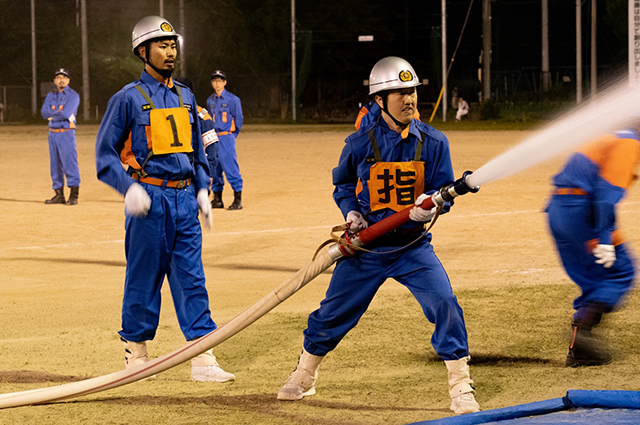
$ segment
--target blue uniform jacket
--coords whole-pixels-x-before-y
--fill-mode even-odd
[[[150,113],[145,100],[134,86],[139,85],[148,93],[157,108],[170,108],[179,107],[179,99],[174,90],[157,81],[144,70],[140,79],[126,86],[111,98],[98,132],[96,144],[96,165],[98,179],[110,185],[124,195],[134,181],[131,177],[131,166],[126,172],[120,164],[143,163],[150,150],[147,143],[146,129],[150,124]],[[152,177],[173,181],[193,178],[196,191],[209,188],[208,165],[203,146],[200,126],[198,125],[197,106],[193,93],[180,83],[172,82],[180,85],[184,104],[188,109],[192,135],[191,139],[192,153],[176,153],[152,156],[143,169]]]
[[[79,94],[68,86],[60,92],[56,89],[48,93],[41,109],[41,114],[43,118],[49,120],[49,128],[54,129],[76,129],[75,119],[80,101]]]
[[[562,171],[553,177],[553,184],[559,188],[578,188],[584,190],[589,196],[575,198],[574,202],[589,202],[593,204],[594,226],[601,244],[617,244],[612,239],[612,234],[616,226],[615,206],[626,194],[628,188],[636,178],[635,172],[640,162],[640,134],[633,130],[624,130],[611,135],[607,135],[587,145],[570,157]]]
[[[384,120],[378,115],[377,119],[366,122],[358,131],[347,137],[337,168],[333,168],[334,199],[344,216],[353,210],[366,214],[370,207],[368,183],[371,163],[367,163],[367,158],[373,159],[374,153],[368,132],[373,128],[380,150],[382,162],[413,162],[418,139],[422,138],[421,131],[425,136],[421,159],[425,164],[425,183],[423,192],[429,194],[454,181],[448,139],[444,134],[419,120],[413,119],[410,124],[407,139],[403,139],[400,134],[390,129]],[[369,213],[366,220],[370,223],[375,223],[395,213],[388,208]],[[415,227],[416,223],[411,221],[402,227]],[[362,190],[357,193],[359,179],[362,183]]]
[[[207,99],[206,106],[213,119],[215,129],[218,134],[227,132],[232,133],[237,137],[243,124],[243,116],[241,102],[238,97],[224,89],[220,96],[213,94]]]
[[[201,133],[204,134],[212,130],[214,130],[214,126],[213,121],[210,115],[205,108],[198,107],[199,124],[201,129]]]

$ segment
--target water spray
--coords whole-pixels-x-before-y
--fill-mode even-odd
[[[499,156],[483,166],[474,173],[467,171],[455,182],[440,189],[424,201],[420,206],[425,209],[441,206],[459,196],[479,191],[480,185],[500,179],[534,165],[588,141],[607,132],[620,129],[639,120],[640,102],[640,85],[630,87],[624,82],[584,107],[577,109],[538,132],[509,151]],[[99,377],[58,386],[0,395],[0,409],[27,405],[48,403],[98,392],[128,384],[165,371],[196,356],[228,339],[256,321],[299,290],[342,257],[353,255],[344,245],[335,243],[321,249],[315,259],[255,304],[216,330],[172,352],[140,365]],[[351,245],[363,246],[408,222],[411,206],[363,230],[351,238]]]

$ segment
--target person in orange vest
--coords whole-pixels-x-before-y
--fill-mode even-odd
[[[616,309],[633,285],[635,273],[634,261],[628,244],[618,228],[615,209],[637,177],[636,170],[640,162],[640,133],[638,128],[631,128],[597,139],[571,155],[561,171],[553,177],[554,190],[546,209],[549,226],[566,273],[581,288],[581,294],[573,301],[572,336],[565,364],[570,367],[603,365],[612,362],[612,354],[592,334],[592,329],[600,323],[603,315]]]
[[[147,16],[136,24],[132,33],[132,51],[145,64],[140,78],[124,87],[110,99],[96,138],[96,167],[98,179],[111,186],[124,196],[126,269],[122,309],[122,329],[118,332],[124,345],[126,369],[149,361],[146,343],[156,336],[161,310],[161,290],[165,277],[169,284],[179,326],[186,340],[191,341],[202,337],[217,329],[209,308],[209,298],[202,259],[202,230],[198,215],[202,216],[204,226],[212,227],[212,217],[208,189],[209,184],[208,165],[204,150],[195,97],[189,88],[171,79],[177,56],[177,34],[171,24],[161,16]],[[221,368],[210,349],[191,359],[191,378],[196,381],[223,382],[234,380],[235,376]]]
[[[410,208],[409,222],[368,245],[366,251],[338,261],[324,299],[317,310],[309,315],[302,349],[297,366],[276,395],[279,400],[295,401],[316,394],[315,386],[321,362],[357,324],[381,286],[387,279],[392,278],[409,288],[422,308],[427,319],[436,325],[431,342],[437,354],[443,359],[448,371],[448,388],[451,401],[450,409],[458,414],[479,411],[470,374],[468,340],[462,309],[453,293],[449,279],[431,244],[432,235],[425,232],[425,223],[430,222],[436,213],[435,208],[428,210],[419,207],[427,196],[454,181],[448,140],[444,134],[415,118],[419,80],[412,66],[402,58],[388,57],[377,62],[371,72],[368,85],[376,103],[361,120],[359,129],[346,139],[337,167],[333,169],[334,199],[349,226],[349,231],[356,233],[402,210]]]

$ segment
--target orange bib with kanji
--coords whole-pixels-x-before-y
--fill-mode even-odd
[[[148,140],[154,155],[177,153],[189,153],[193,151],[191,144],[191,127],[189,114],[186,108],[182,107],[177,108],[157,109],[150,110],[150,134],[148,134]]]
[[[417,197],[424,191],[424,162],[412,161],[410,162],[379,162],[370,167],[370,178],[368,182],[370,201],[370,207],[372,211],[388,208],[394,211],[400,211],[414,204]]]
[[[422,140],[418,139],[414,160],[406,162],[381,162],[381,154],[373,130],[368,133],[373,149],[375,162],[370,168],[370,175],[368,183],[371,212],[387,208],[397,212],[402,210],[414,204],[416,199],[423,193],[424,185],[425,164],[420,160],[425,136],[422,134]]]

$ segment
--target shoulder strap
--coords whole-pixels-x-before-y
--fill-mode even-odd
[[[135,88],[140,92],[144,99],[148,102],[151,107],[155,109],[155,105],[148,94],[142,89],[140,85],[135,85]],[[181,97],[180,100],[182,100]]]
[[[376,162],[381,162],[381,157],[380,150],[375,137],[373,129],[368,132],[368,133],[372,146],[374,153],[374,157]]]
[[[141,177],[146,177],[147,174],[144,168],[150,159],[153,155],[153,151],[150,149],[147,156],[141,165],[139,169],[134,171]],[[142,89],[140,85],[135,85],[135,87],[138,91],[149,104],[153,108],[155,109],[155,105],[149,95]]]
[[[420,161],[425,138],[426,138],[426,134],[424,132],[420,131],[421,137],[417,144],[416,151],[414,159],[414,161]]]
[[[176,84],[174,84],[174,85],[176,89],[177,94],[179,98],[179,106],[182,107],[184,106],[183,100],[181,92],[181,88]]]
[[[150,105],[151,107],[155,109],[155,105],[148,94],[142,89],[140,85],[136,85],[135,87],[141,94],[144,98]],[[181,92],[181,89],[177,84],[173,86],[176,88],[176,91],[179,98],[179,106],[183,108],[184,104]]]
[[[372,146],[374,153],[374,157],[376,162],[381,162],[381,156],[378,144],[376,139],[374,133],[373,129],[368,132],[368,133]],[[418,140],[416,151],[414,158],[414,161],[420,161],[425,137],[426,139],[426,134],[421,131],[420,133],[422,138]]]

